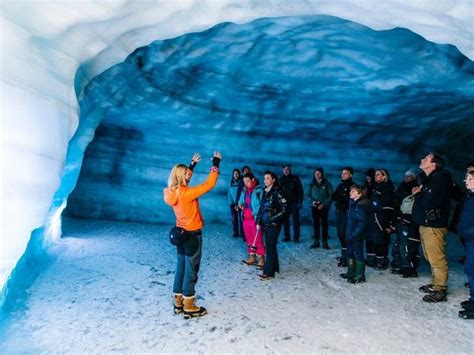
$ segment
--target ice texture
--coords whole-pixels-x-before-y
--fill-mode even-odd
[[[66,214],[73,217],[161,223],[172,220],[171,210],[164,204],[161,192],[166,183],[171,166],[179,162],[188,163],[194,151],[209,157],[213,150],[220,150],[224,156],[221,181],[212,197],[202,198],[209,221],[226,223],[228,208],[225,195],[233,168],[249,164],[261,180],[264,171],[270,169],[281,175],[281,164],[288,162],[293,165],[293,172],[301,177],[306,186],[316,166],[323,166],[334,185],[338,184],[340,168],[349,164],[355,168],[357,181],[362,182],[368,167],[386,167],[397,182],[402,179],[404,171],[431,150],[442,151],[448,158],[452,168],[464,169],[468,151],[474,151],[474,63],[452,46],[435,44],[406,29],[377,31],[353,22],[329,16],[307,16],[261,19],[242,25],[222,23],[206,31],[157,42],[138,49],[125,60],[94,79],[85,91],[81,104],[81,125],[97,127],[93,141],[87,148],[78,184],[69,199]],[[202,181],[211,163],[207,159],[196,168],[195,182]],[[96,112],[103,115],[99,123]]]

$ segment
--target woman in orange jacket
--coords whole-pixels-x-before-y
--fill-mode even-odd
[[[199,154],[195,154],[189,167],[183,164],[178,164],[173,167],[168,180],[168,186],[163,190],[165,202],[172,207],[176,217],[176,226],[182,228],[188,236],[184,242],[177,246],[177,267],[175,276],[173,289],[174,295],[174,310],[176,314],[183,313],[185,318],[198,317],[207,314],[207,310],[203,307],[197,306],[195,300],[195,285],[197,281],[201,257],[202,243],[202,233],[203,221],[199,205],[198,198],[209,191],[216,185],[219,172],[219,164],[222,157],[219,152],[214,152],[211,169],[207,178],[202,184],[192,187],[188,186],[192,174],[192,170],[200,159]]]

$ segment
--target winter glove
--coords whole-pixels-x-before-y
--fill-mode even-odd
[[[220,163],[221,159],[215,156],[216,157],[213,157],[212,161],[212,165],[218,168]]]

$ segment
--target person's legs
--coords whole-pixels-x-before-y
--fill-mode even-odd
[[[293,220],[293,238],[295,242],[299,242],[300,238],[300,211],[297,203],[292,203],[291,206],[291,212]]]
[[[321,220],[322,239],[323,243],[327,243],[329,234],[328,232],[329,228],[328,217],[328,209],[326,208],[321,209],[323,210],[319,210],[320,222]]]
[[[230,204],[230,210],[233,228],[233,236],[235,237],[239,236],[239,227],[238,212],[235,208],[235,206],[234,204]]]
[[[430,264],[433,276],[433,289],[436,291],[446,291],[448,286],[448,266],[445,251],[445,237],[447,232],[447,228],[435,228],[420,226],[420,235],[425,255]]]
[[[280,233],[281,227],[277,226],[265,226],[264,234],[266,249],[266,258],[263,270],[263,274],[272,277],[274,277],[275,272],[279,272],[279,263],[277,250],[278,234]]]
[[[195,295],[195,284],[197,283],[200,264],[202,252],[202,236],[200,232],[198,233],[193,233],[184,244],[185,254],[185,265],[183,285],[183,296],[188,297]]]

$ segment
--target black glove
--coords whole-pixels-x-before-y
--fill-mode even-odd
[[[194,168],[197,164],[197,163],[196,161],[191,161],[190,166],[189,164],[188,169],[190,169],[192,172]]]
[[[212,161],[212,165],[218,168],[220,163],[221,159],[217,157],[213,157]]]

